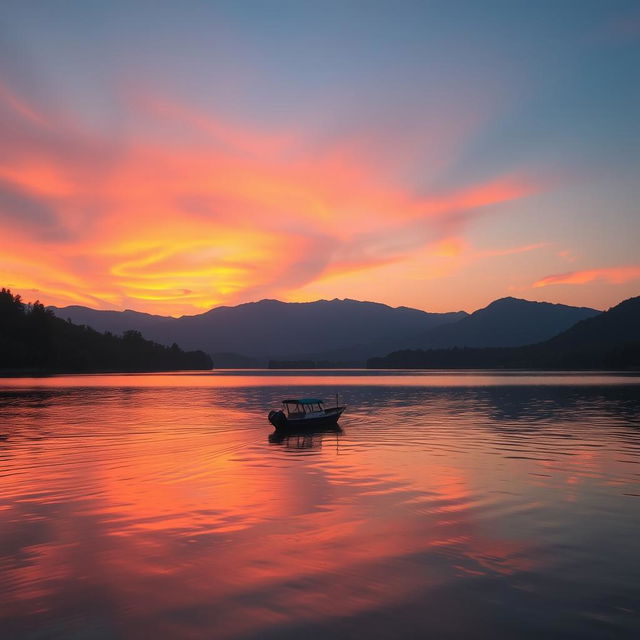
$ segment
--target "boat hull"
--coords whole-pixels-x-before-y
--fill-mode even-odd
[[[327,425],[336,425],[346,406],[327,409],[325,409],[323,415],[316,415],[303,418],[290,418],[282,411],[271,411],[268,417],[270,423],[277,429],[299,429],[312,428]]]

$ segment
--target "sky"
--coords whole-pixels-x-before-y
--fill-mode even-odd
[[[79,304],[101,309],[127,309],[176,316],[267,298],[289,301],[352,298],[439,312],[477,309],[504,295],[605,309],[640,292],[640,3],[612,0],[390,2],[342,1],[122,2],[31,2],[4,0],[0,26],[0,284],[29,299],[57,305]]]

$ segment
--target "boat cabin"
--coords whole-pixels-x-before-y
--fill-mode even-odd
[[[298,418],[303,418],[309,414],[324,413],[323,401],[315,398],[303,398],[301,399],[292,399],[282,400],[283,407],[289,418],[293,419]]]

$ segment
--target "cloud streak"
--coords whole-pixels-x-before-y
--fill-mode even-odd
[[[551,275],[545,277],[533,283],[533,287],[537,288],[560,284],[579,285],[584,285],[596,281],[602,281],[614,284],[621,284],[640,279],[640,265],[630,265],[628,266],[623,266],[575,271]]]

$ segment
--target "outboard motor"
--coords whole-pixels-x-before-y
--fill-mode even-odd
[[[274,427],[278,428],[282,428],[286,425],[287,421],[286,416],[282,410],[271,410],[268,415],[268,420]]]

